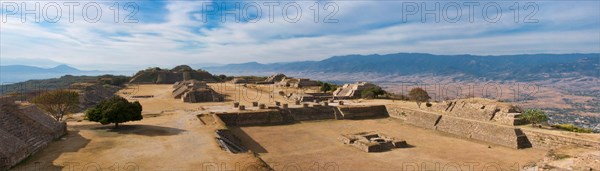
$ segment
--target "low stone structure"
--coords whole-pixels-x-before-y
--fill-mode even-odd
[[[184,102],[190,103],[207,102],[219,102],[224,101],[224,97],[209,87],[205,82],[201,82],[196,80],[188,80],[186,81],[179,82],[173,86],[174,90],[172,92],[172,97],[181,99]]]
[[[279,74],[275,74],[270,76],[266,79],[265,79],[263,83],[268,84],[273,84],[277,82],[279,82],[287,77],[287,76],[281,73],[277,73]]]
[[[385,116],[385,110],[381,110],[383,106],[358,106],[351,108],[346,108],[342,109],[332,106],[319,106],[292,108],[286,107],[285,103],[282,107],[273,106],[266,109],[240,111],[220,113],[215,115],[220,118],[225,125],[240,126],[266,125],[287,124],[294,123],[300,121],[335,119],[356,119],[369,117],[362,114],[366,111],[375,111],[368,115],[371,117],[380,117]],[[350,114],[342,115],[341,109]],[[352,116],[355,114],[362,116],[360,117]],[[264,105],[263,103],[258,106]]]
[[[320,83],[317,81],[312,80],[308,79],[300,78],[285,78],[278,82],[277,81],[277,85],[280,86],[291,87],[298,88],[314,86],[320,86]]]
[[[360,98],[361,96],[361,92],[366,89],[373,87],[377,87],[377,85],[371,83],[365,82],[356,82],[358,83],[350,84],[345,84],[341,87],[340,87],[333,92],[333,97],[337,99],[347,99]]]
[[[235,154],[240,153],[246,152],[247,150],[242,144],[240,139],[233,134],[230,130],[226,129],[219,129],[215,131],[216,137],[217,142],[221,148],[222,149],[224,150]]]
[[[338,109],[339,109],[341,114],[344,119],[361,119],[365,118],[384,117],[388,117],[388,114],[385,106],[383,105],[374,105],[372,106],[339,106]]]
[[[474,139],[517,149],[533,147],[528,138],[521,129],[513,126],[499,124],[492,121],[480,121],[467,118],[456,117],[456,116],[441,112],[436,113],[428,111],[404,108],[393,105],[386,105],[389,116],[405,120],[405,122],[423,128],[431,129],[456,135],[461,137]]]
[[[583,138],[577,138],[548,133],[531,129],[523,129],[523,133],[527,136],[531,143],[534,148],[546,149],[550,149],[567,146],[572,146],[588,148],[593,149],[600,150],[600,142],[587,139]]]
[[[191,103],[206,102],[219,102],[224,101],[224,97],[213,90],[209,88],[197,88],[199,89],[194,89],[187,92],[183,94],[181,98],[183,102]]]
[[[231,84],[245,84],[249,82],[245,79],[243,78],[242,78],[235,78],[229,82],[233,83]]]
[[[46,114],[35,106],[19,106],[10,101],[0,100],[0,170],[7,170],[26,158],[42,149],[54,140],[66,134],[66,124],[63,122],[58,122],[53,118]]]
[[[333,98],[332,94],[328,93],[303,93],[301,94],[295,93],[288,97],[288,99],[294,100],[298,100],[302,102],[314,102],[315,100],[318,101],[326,101]]]
[[[425,109],[437,112],[442,112],[446,115],[453,116],[461,118],[466,118],[486,122],[492,122],[504,125],[517,125],[525,123],[519,118],[521,111],[521,109],[508,103],[504,103],[489,99],[479,98],[471,98],[467,99],[459,99],[446,101],[436,104],[431,107]]]
[[[366,152],[381,152],[388,151],[395,148],[404,148],[409,147],[405,140],[401,140],[395,139],[384,135],[372,132],[360,132],[362,133],[350,134],[342,135],[340,139],[344,144],[352,145],[354,147]]]

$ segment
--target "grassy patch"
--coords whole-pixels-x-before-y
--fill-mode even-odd
[[[591,129],[578,127],[572,124],[556,124],[558,125],[553,125],[552,127],[563,130],[572,132],[583,133],[591,133],[594,131]]]

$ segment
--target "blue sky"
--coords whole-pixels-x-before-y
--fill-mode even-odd
[[[180,64],[215,63],[238,63],[255,61],[265,63],[324,59],[328,57],[351,54],[382,54],[402,52],[415,52],[439,54],[467,54],[490,55],[534,53],[600,53],[600,1],[533,1],[529,3],[521,1],[304,1],[151,1],[113,1],[103,0],[86,2],[70,1],[41,1],[37,12],[41,21],[35,21],[35,14],[24,15],[28,21],[22,22],[21,8],[34,9],[36,1],[2,1],[2,20],[0,27],[0,60],[2,65],[19,64],[42,66],[63,63],[84,69],[105,70],[126,68],[132,66],[172,66]],[[65,3],[79,3],[73,9],[73,22],[69,21],[69,11]],[[103,10],[97,21],[89,21],[96,18],[95,8]],[[62,14],[60,20],[49,22],[58,12]],[[240,22],[234,20],[234,14],[240,14]],[[119,7],[119,14],[115,15],[115,6]],[[424,7],[431,11],[425,13]],[[83,7],[88,7],[86,14]]]

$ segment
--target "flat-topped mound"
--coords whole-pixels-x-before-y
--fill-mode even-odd
[[[131,79],[129,83],[142,84],[174,84],[174,83],[186,80],[194,79],[199,81],[212,82],[216,81],[212,74],[206,71],[202,70],[194,70],[190,67],[186,65],[180,65],[170,70],[166,69],[162,69],[157,67],[144,70],[140,71]]]
[[[439,112],[443,114],[463,118],[481,121],[490,122],[494,122],[499,124],[508,125],[516,125],[522,122],[518,117],[521,113],[521,109],[515,106],[508,103],[500,102],[494,100],[481,98],[470,98],[468,99],[459,99],[444,101],[440,103],[433,104],[432,107],[424,107],[423,109],[428,111]]]

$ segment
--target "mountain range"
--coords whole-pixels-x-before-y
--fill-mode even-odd
[[[8,84],[26,81],[29,80],[45,79],[52,78],[57,78],[66,75],[98,75],[109,74],[114,73],[109,71],[98,71],[94,70],[88,71],[80,70],[76,68],[66,65],[62,64],[55,67],[47,68],[23,65],[10,65],[0,66],[0,83],[4,84]]]
[[[596,53],[586,54],[532,54],[489,56],[465,55],[437,55],[421,53],[397,53],[384,55],[357,55],[337,56],[319,61],[309,61],[263,64],[254,62],[202,68],[214,74],[223,74],[240,75],[249,74],[268,75],[274,73],[293,73],[300,76],[320,75],[365,74],[372,76],[402,76],[419,75],[452,76],[458,79],[512,80],[517,81],[529,81],[542,80],[550,78],[577,77],[593,77],[598,78],[600,69],[600,54]]]

